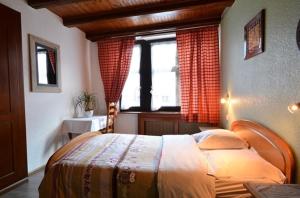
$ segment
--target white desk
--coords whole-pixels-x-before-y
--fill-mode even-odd
[[[73,118],[64,120],[63,123],[62,131],[64,134],[68,134],[71,139],[71,134],[80,134],[91,131],[97,131],[106,127],[106,122],[107,116],[105,115],[102,116],[95,116],[88,118]]]

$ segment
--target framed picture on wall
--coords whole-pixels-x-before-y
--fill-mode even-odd
[[[244,59],[246,60],[263,52],[264,52],[264,44],[265,24],[265,10],[261,10],[258,14],[245,25],[244,30]]]

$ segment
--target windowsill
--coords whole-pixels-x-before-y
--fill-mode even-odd
[[[121,111],[117,113],[120,114],[139,114],[144,112],[130,111]]]

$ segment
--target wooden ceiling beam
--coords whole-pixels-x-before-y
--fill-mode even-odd
[[[231,6],[235,0],[179,0],[177,1],[164,1],[159,3],[155,3],[147,5],[143,5],[132,7],[127,7],[99,13],[95,14],[74,16],[63,18],[63,22],[65,26],[71,27],[76,26],[82,24],[93,22],[99,22],[102,20],[114,19],[126,17],[131,17],[158,13],[178,10],[194,6],[201,5],[210,4],[214,3],[217,4],[221,4],[224,6]]]
[[[60,5],[74,3],[82,2],[87,1],[92,1],[90,0],[27,0],[28,4],[32,7],[36,9],[43,8],[45,8],[49,6],[56,5]]]
[[[220,24],[221,18],[222,17],[215,17],[217,18],[212,18],[190,21],[185,21],[169,22],[165,23],[142,26],[141,26],[129,28],[113,31],[109,31],[103,32],[104,31],[86,33],[86,38],[89,40],[93,41],[97,41],[104,38],[112,37],[133,36],[141,36],[154,34],[163,33],[173,32],[177,30],[178,29],[186,29],[190,28],[203,26],[216,25]]]

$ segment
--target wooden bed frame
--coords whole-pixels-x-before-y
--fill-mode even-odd
[[[294,171],[295,163],[292,151],[288,144],[273,131],[257,123],[251,121],[243,120],[240,120],[233,122],[231,126],[231,130],[237,133],[241,137],[247,141],[263,158],[278,168],[284,173],[287,179],[285,183],[292,183],[294,178]]]

